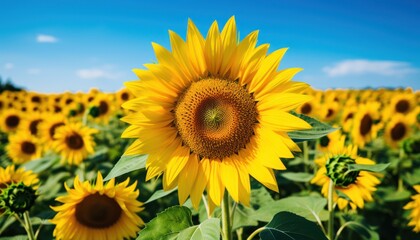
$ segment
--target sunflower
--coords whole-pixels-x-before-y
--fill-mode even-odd
[[[114,112],[114,105],[113,100],[114,102],[113,96],[109,94],[101,93],[103,94],[98,94],[96,95],[94,101],[89,105],[96,107],[97,111],[93,114],[91,114],[97,122],[108,124],[110,117]]]
[[[19,125],[22,121],[22,114],[21,112],[14,109],[8,109],[3,111],[0,117],[0,127],[3,132],[7,132],[7,133],[16,131],[18,129]]]
[[[28,131],[34,136],[38,136],[40,132],[39,129],[39,127],[44,119],[44,115],[38,112],[31,112],[30,114],[26,114],[22,120],[22,124],[20,124],[19,128],[24,131]]]
[[[116,96],[117,104],[120,105],[121,105],[129,100],[133,98],[133,96],[127,88],[123,88],[116,92]]]
[[[390,106],[391,106],[392,113],[408,114],[416,105],[415,99],[415,95],[411,93],[401,93],[397,94],[393,94],[395,95],[391,98]]]
[[[416,185],[412,187],[416,190],[417,194],[411,197],[412,201],[408,203],[404,206],[404,209],[409,210],[411,209],[411,214],[410,212],[409,218],[411,219],[409,223],[408,222],[408,226],[414,226],[413,232],[420,232],[420,185]]]
[[[61,127],[66,125],[67,121],[64,115],[60,114],[46,114],[43,121],[39,124],[39,130],[42,141],[45,146],[46,149],[50,149],[54,140],[56,140],[55,136],[56,130],[60,128]]]
[[[349,173],[347,172],[349,164],[361,164],[372,165],[376,163],[369,159],[357,156],[357,146],[351,146],[346,147],[343,145],[337,144],[335,148],[320,158],[316,159],[315,162],[320,167],[313,179],[312,178],[311,183],[322,186],[322,194],[327,198],[330,179],[334,182],[334,200],[338,205],[339,209],[343,209],[350,205],[351,209],[364,208],[364,202],[373,200],[371,193],[376,190],[375,186],[380,183],[379,179],[371,172],[363,171],[354,171]],[[339,191],[347,196],[349,199],[339,197],[336,191]]]
[[[318,148],[320,151],[325,152],[329,151],[334,148],[337,144],[342,145],[344,144],[345,140],[345,135],[342,135],[341,131],[339,130],[335,130],[337,131],[334,131],[325,136],[321,137],[319,141]],[[339,127],[335,125],[334,127],[336,128]]]
[[[56,226],[52,235],[58,239],[78,239],[82,240],[95,239],[100,239],[117,240],[136,237],[137,233],[144,224],[142,220],[136,213],[143,210],[141,202],[137,201],[140,190],[136,189],[137,181],[128,187],[129,179],[119,184],[115,185],[115,179],[111,179],[104,187],[102,176],[99,171],[98,174],[95,187],[87,181],[81,183],[77,175],[74,181],[74,188],[70,189],[65,182],[65,187],[68,194],[55,199],[63,204],[59,206],[51,207],[54,211],[58,212],[51,221]]]
[[[122,138],[139,138],[126,150],[125,155],[148,154],[146,181],[163,173],[163,189],[168,190],[178,186],[178,194],[181,205],[190,196],[194,206],[197,207],[206,188],[209,202],[213,206],[220,205],[226,188],[235,201],[248,205],[250,198],[250,175],[270,189],[279,191],[273,169],[282,170],[286,168],[279,158],[293,158],[291,150],[298,151],[298,147],[288,136],[286,132],[303,129],[309,129],[310,125],[299,118],[289,114],[289,110],[295,109],[304,103],[310,101],[311,97],[300,93],[309,86],[304,83],[292,82],[291,78],[302,69],[294,68],[277,71],[281,59],[287,49],[280,49],[266,56],[269,45],[256,46],[258,31],[254,32],[245,37],[242,41],[238,41],[234,16],[228,20],[220,34],[216,20],[211,26],[205,39],[191,20],[188,25],[186,41],[170,30],[172,52],[155,43],[152,44],[157,58],[157,64],[145,64],[148,70],[134,69],[140,80],[126,83],[127,88],[134,94],[135,98],[125,103],[123,107],[134,112],[121,119],[131,125],[122,134]]]
[[[320,116],[323,121],[330,122],[334,122],[335,119],[338,114],[340,106],[338,102],[333,99],[328,99],[328,100],[322,103],[320,107]]]
[[[36,186],[33,188],[37,189],[36,185],[38,184],[39,180],[37,177],[37,175],[30,170],[26,170],[22,168],[17,169],[16,170],[14,165],[10,165],[5,168],[0,167],[0,191],[8,185],[12,183],[16,183],[23,182],[25,185],[30,186]]]
[[[354,143],[358,145],[359,147],[363,147],[377,137],[377,134],[382,125],[377,123],[380,119],[379,108],[380,104],[377,102],[369,102],[371,103],[362,104],[358,106],[358,112],[354,116],[353,120],[353,124],[351,132],[352,139]]]
[[[29,131],[20,131],[9,136],[9,143],[6,147],[6,150],[9,156],[13,161],[14,163],[19,164],[35,159],[40,158],[42,153],[42,148],[37,137],[32,136]]]
[[[303,104],[298,108],[296,110],[297,113],[300,113],[309,116],[313,117],[317,117],[319,107],[316,101],[311,101]]]
[[[84,126],[79,122],[75,123],[69,123],[57,129],[54,135],[55,140],[53,141],[52,146],[56,152],[60,153],[62,163],[68,162],[70,165],[74,164],[78,164],[84,160],[88,155],[94,152],[93,146],[94,148],[95,143],[91,135],[97,132],[97,130]]]
[[[395,114],[392,118],[387,124],[385,130],[385,139],[387,143],[387,144],[393,148],[397,148],[398,147],[398,143],[409,136],[411,132],[410,120],[407,116],[400,114]]]

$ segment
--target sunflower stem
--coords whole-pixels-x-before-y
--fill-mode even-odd
[[[211,216],[208,204],[206,199],[204,195],[202,195],[203,204],[204,204],[206,211],[208,220],[209,218],[210,220]]]
[[[29,215],[28,211],[25,211],[23,215],[24,216],[24,220],[26,228],[25,228],[27,232],[29,240],[34,240],[36,239],[34,234],[32,226]]]
[[[230,209],[229,200],[229,196],[227,192],[225,192],[222,202],[222,226],[223,236],[223,240],[232,240],[232,228],[230,216]]]
[[[334,205],[333,198],[334,188],[334,184],[332,179],[330,179],[328,190],[328,210],[329,214],[328,225],[328,238],[329,240],[333,240],[334,238]]]
[[[303,143],[303,156],[304,168],[305,172],[309,173],[308,165],[309,167],[309,152],[308,143],[309,142],[305,141]]]
[[[249,240],[250,240],[254,238],[254,237],[265,229],[265,227],[261,227],[257,229],[246,239]]]

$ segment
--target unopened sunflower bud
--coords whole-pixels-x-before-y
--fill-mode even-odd
[[[5,212],[21,214],[30,209],[34,204],[36,197],[36,191],[30,186],[26,186],[24,183],[20,182],[18,183],[13,183],[6,187],[8,188],[3,189],[0,195],[1,209],[2,207]]]
[[[351,164],[355,164],[355,160],[351,158],[348,156],[337,156],[330,158],[326,164],[327,173],[326,173],[329,178],[332,179],[335,185],[341,187],[346,187],[350,184],[355,182],[359,174],[359,171],[353,171],[349,172],[349,165]]]

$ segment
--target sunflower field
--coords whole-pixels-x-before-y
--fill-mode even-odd
[[[240,40],[233,16],[219,32],[218,22],[213,22],[205,38],[192,21],[188,22],[186,40],[170,31],[171,50],[156,43],[152,45],[157,61],[134,71],[139,80],[129,81],[118,92],[105,92],[94,88],[87,92],[70,92],[47,94],[29,91],[2,91],[0,97],[0,239],[104,239],[221,239],[225,240],[278,239],[314,240],[369,239],[420,239],[420,91],[411,89],[344,89],[316,90],[305,83],[293,80],[300,68],[278,69],[286,49],[270,50],[268,44],[257,45],[258,32],[252,32]]]

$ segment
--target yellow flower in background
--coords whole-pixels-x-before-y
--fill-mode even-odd
[[[42,147],[40,146],[40,142],[38,138],[34,136],[28,131],[20,131],[13,134],[9,136],[9,142],[6,148],[7,153],[12,160],[15,164],[19,164],[24,163],[31,160],[40,158],[42,153]]]
[[[333,100],[328,100],[320,104],[320,117],[323,121],[330,122],[334,122],[334,121],[340,110],[340,106],[338,102]]]
[[[14,165],[12,165],[5,168],[0,167],[0,190],[4,188],[8,185],[12,183],[16,183],[23,182],[25,185],[30,186],[34,186],[35,190],[37,188],[36,185],[38,184],[39,180],[36,174],[34,173],[30,170],[26,170],[22,168],[16,169]]]
[[[334,131],[325,136],[321,137],[319,140],[318,149],[323,152],[327,152],[332,150],[333,149],[338,145],[342,146],[344,144],[346,136],[341,133],[341,130],[337,130],[335,131]],[[332,127],[337,128],[338,128],[337,124]]]
[[[409,117],[401,114],[394,114],[394,115],[386,125],[384,137],[388,145],[393,148],[397,148],[399,143],[404,139],[408,137],[411,133],[411,126],[410,122]]]
[[[125,155],[148,154],[146,181],[163,174],[163,189],[168,190],[178,186],[178,194],[181,205],[190,196],[194,206],[198,207],[203,191],[207,191],[210,206],[220,205],[226,188],[235,201],[248,205],[250,200],[250,175],[270,189],[279,191],[273,169],[282,170],[286,168],[279,158],[293,158],[292,151],[299,151],[298,147],[288,136],[286,132],[310,128],[310,124],[288,113],[292,110],[309,101],[311,97],[300,93],[309,85],[291,81],[292,77],[302,69],[293,68],[276,71],[286,49],[277,50],[267,55],[269,44],[256,46],[258,31],[253,32],[240,41],[238,40],[235,19],[231,17],[220,33],[216,20],[211,26],[205,39],[191,20],[188,24],[186,42],[174,32],[169,32],[172,52],[153,42],[157,60],[157,64],[145,64],[147,70],[137,69],[133,70],[141,80],[126,83],[127,88],[136,96],[122,106],[135,112],[121,119],[130,124],[121,137],[138,139],[126,150]]]
[[[311,183],[322,186],[321,192],[326,198],[328,195],[328,191],[330,179],[334,181],[334,200],[340,209],[345,209],[349,204],[352,209],[363,208],[365,201],[373,201],[372,192],[376,190],[375,186],[380,183],[379,179],[374,175],[376,174],[366,171],[359,171],[347,172],[349,164],[363,164],[372,165],[376,163],[369,159],[357,156],[357,147],[351,145],[347,147],[337,144],[335,148],[320,158],[315,160],[315,163],[320,167],[311,182]],[[350,201],[339,196],[335,191],[340,191],[348,197]]]
[[[352,142],[360,147],[364,147],[368,143],[375,139],[380,128],[381,128],[381,124],[375,123],[380,120],[380,115],[379,108],[380,104],[377,102],[371,102],[364,104],[359,104],[357,113],[354,116],[352,130],[351,129]]]
[[[17,130],[22,121],[22,114],[20,111],[13,109],[7,109],[3,111],[2,112],[0,116],[0,125],[1,131],[6,132],[6,133],[13,132]]]
[[[390,104],[391,110],[392,112],[390,117],[392,117],[394,113],[407,114],[413,109],[415,108],[416,104],[415,99],[415,95],[411,93],[400,93],[398,94],[394,94],[394,95],[391,99]]]
[[[354,117],[359,109],[359,107],[357,103],[350,100],[351,103],[347,103],[342,110],[340,120],[340,126],[342,127],[343,131],[344,132],[349,133],[353,124]]]
[[[56,129],[54,136],[55,140],[53,141],[52,146],[56,152],[58,152],[61,156],[61,163],[67,163],[71,165],[78,164],[82,162],[88,155],[94,153],[94,148],[95,143],[93,139],[92,134],[97,133],[97,130],[84,126],[79,122],[75,123],[69,123],[61,127]]]
[[[43,120],[45,115],[38,112],[32,112],[28,114],[26,114],[24,115],[22,121],[19,128],[23,131],[29,131],[31,135],[35,136],[39,136],[40,134],[39,128]]]
[[[110,118],[114,113],[115,112],[114,101],[114,96],[110,94],[101,93],[96,95],[94,100],[89,104],[90,107],[94,107],[96,109],[92,110],[92,108],[90,114],[93,117],[96,122],[104,123],[106,124],[109,122]]]
[[[99,171],[95,186],[87,181],[81,182],[77,176],[74,180],[74,188],[69,188],[65,182],[65,186],[68,194],[55,199],[63,205],[50,207],[57,213],[51,222],[56,225],[53,234],[56,239],[83,240],[97,239],[118,240],[134,238],[144,223],[137,213],[143,210],[141,202],[137,201],[140,190],[136,189],[137,181],[129,186],[129,179],[119,184],[115,184],[115,179],[112,179],[104,185],[101,173]]]
[[[42,142],[46,150],[49,150],[52,146],[54,140],[56,140],[55,135],[56,131],[61,127],[65,126],[67,122],[67,120],[65,116],[61,114],[47,114],[46,112],[44,119],[39,125],[39,129],[41,137]]]
[[[409,210],[411,210],[409,217],[411,219],[408,225],[414,227],[413,231],[416,232],[420,232],[420,185],[416,185],[412,187],[416,190],[417,194],[411,197],[412,201],[408,203],[404,206],[404,209]]]

